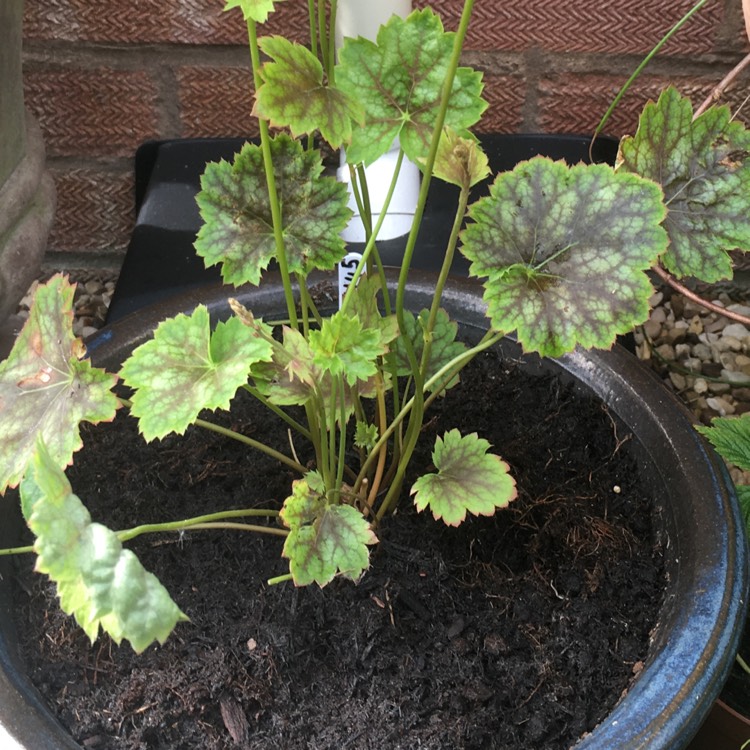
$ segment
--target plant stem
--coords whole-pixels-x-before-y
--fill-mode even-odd
[[[356,287],[358,280],[367,264],[370,256],[375,251],[375,241],[385,220],[387,213],[397,182],[404,156],[403,150],[399,149],[396,166],[377,222],[371,234],[368,239],[362,254],[362,259],[358,265],[342,302],[341,311],[345,312],[348,306],[348,301],[351,297],[350,291]],[[385,295],[387,290],[383,290]]]
[[[726,309],[707,300],[691,290],[686,286],[681,283],[662,267],[658,264],[652,267],[656,274],[666,283],[671,287],[687,298],[706,309],[750,327],[750,317]]]
[[[602,131],[613,112],[632,84],[636,80],[643,70],[671,37],[696,13],[705,5],[708,0],[699,0],[662,38],[641,62],[622,87],[608,108],[594,132],[589,149],[589,154],[591,155],[594,141]]]
[[[263,158],[273,226],[277,260],[282,281],[287,308],[291,324],[294,328],[298,328],[298,321],[285,246],[280,205],[276,188],[273,161],[271,152],[268,122],[262,118],[258,118]],[[260,75],[260,57],[257,39],[257,30],[255,21],[249,19],[247,25],[250,51],[256,90],[262,85],[262,79]]]
[[[425,382],[424,387],[427,390],[446,379],[446,375],[450,375],[449,381],[455,375],[454,371],[460,369],[476,355],[497,343],[506,334],[490,330],[485,335],[480,342],[473,347],[463,352],[441,368]],[[362,481],[382,446],[390,437],[414,406],[415,399],[411,398],[393,419],[376,443],[361,468],[354,485],[354,493],[358,491]]]
[[[378,462],[367,500],[368,507],[372,509],[382,481],[387,455],[387,442],[380,447],[379,451]],[[386,428],[387,420],[385,402],[384,387],[382,382],[379,378],[377,385],[378,425],[381,435]]]
[[[443,262],[438,278],[433,299],[430,310],[421,362],[422,379],[426,378],[432,346],[434,330],[444,287],[449,275],[460,231],[467,208],[469,197],[469,187],[463,187],[460,193],[459,202]]]
[[[247,531],[285,537],[288,536],[288,531],[283,529],[249,524],[226,522],[211,522],[213,523],[198,524],[192,525],[184,530],[230,530]]]
[[[293,580],[291,573],[290,574],[286,574],[271,578],[267,580],[268,586],[275,585]]]
[[[116,532],[118,539],[122,542],[126,542],[145,534],[185,531],[194,528],[212,528],[211,524],[221,522],[227,519],[250,517],[278,517],[279,511],[268,509],[241,509],[237,510],[222,511],[173,522],[146,524]],[[286,530],[267,527],[258,527],[254,530],[263,529],[264,533],[273,533],[282,532],[282,536],[287,534]]]
[[[473,7],[474,0],[465,0],[442,90],[440,105],[433,130],[430,149],[424,165],[424,174],[411,230],[408,237],[400,272],[396,295],[396,313],[401,331],[406,331],[404,300],[409,271],[424,211],[441,135],[447,113],[450,97]],[[404,475],[420,433],[424,414],[424,380],[411,343],[407,338],[403,338],[405,348],[415,380],[414,407],[410,415],[400,459],[394,477],[383,504],[378,513],[378,518],[382,517],[380,512],[383,507],[388,507],[399,494]]]
[[[293,429],[301,434],[306,440],[312,440],[310,431],[294,419],[281,408],[275,404],[271,403],[264,395],[259,392],[257,388],[246,384],[243,388],[261,403],[285,422]]]
[[[694,114],[694,120],[698,117],[710,106],[719,101],[725,90],[735,79],[750,63],[750,52],[716,85],[709,95],[704,101],[696,110]]]

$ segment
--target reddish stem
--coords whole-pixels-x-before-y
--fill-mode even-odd
[[[684,296],[708,310],[735,321],[750,327],[750,317],[729,310],[711,302],[700,296],[678,281],[662,267],[660,265],[656,265],[653,270],[659,275],[664,282]]]

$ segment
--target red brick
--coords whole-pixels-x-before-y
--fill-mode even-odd
[[[246,44],[247,30],[240,10],[223,13],[224,0],[139,0],[135,2],[123,0],[25,0],[24,31],[26,39],[38,41],[55,40],[97,42],[202,44]],[[276,12],[270,16],[268,24],[260,27],[259,34],[283,33],[294,38],[306,39],[308,27],[307,3],[300,0],[289,0],[278,3]]]
[[[134,225],[133,172],[115,172],[91,169],[62,170],[54,167],[51,172],[55,181],[57,192],[57,206],[54,224],[49,240],[49,252],[62,251],[79,252],[124,252]]]
[[[49,156],[131,156],[140,143],[158,135],[157,94],[156,87],[146,71],[123,71],[106,68],[90,69],[27,69],[24,75],[26,103],[37,117],[42,128]]]
[[[178,97],[182,119],[183,137],[255,136],[258,131],[255,118],[251,116],[254,92],[252,73],[249,67],[221,67],[188,66],[177,69]]]
[[[543,132],[590,133],[594,130],[626,79],[593,74],[568,74],[545,79],[539,85],[539,126]],[[604,132],[616,136],[633,133],[637,127],[639,114],[649,99],[655,100],[664,87],[673,82],[683,95],[689,96],[697,108],[715,85],[716,80],[687,78],[675,80],[652,76],[639,78],[620,103],[607,124]]]
[[[488,50],[492,49],[521,51],[536,47],[552,51],[620,53],[643,53],[649,51],[672,25],[693,6],[695,0],[623,0],[604,2],[600,0],[524,0],[520,2],[505,0],[483,0],[475,4],[467,39],[467,49]],[[677,55],[709,53],[714,49],[723,14],[723,2],[711,2],[663,48],[662,54]],[[455,0],[417,0],[416,6],[430,5],[443,16],[446,27],[456,29],[462,3]]]
[[[524,105],[526,86],[522,77],[513,75],[485,75],[483,96],[488,103],[488,107],[481,120],[475,129],[479,132],[512,133],[519,131],[523,119],[522,110]]]

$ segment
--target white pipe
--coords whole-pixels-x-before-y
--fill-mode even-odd
[[[379,27],[385,23],[395,14],[405,18],[412,10],[411,0],[339,0],[337,11],[335,36],[337,48],[341,46],[345,37],[364,37],[375,42]],[[390,239],[403,236],[410,230],[418,199],[420,180],[418,166],[404,159],[390,206],[379,235],[379,239]],[[399,147],[396,141],[388,152],[366,168],[367,181],[374,224],[378,220],[395,168]],[[350,206],[356,214],[342,235],[347,242],[365,242],[365,231],[357,210],[356,203],[350,190]],[[351,179],[345,153],[342,149],[338,179],[348,185]]]

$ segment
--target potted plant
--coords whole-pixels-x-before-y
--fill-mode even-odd
[[[727,249],[750,244],[747,204],[749,133],[721,107],[692,120],[692,104],[671,87],[645,109],[637,135],[622,142],[617,168],[532,159],[496,177],[488,196],[468,207],[469,189],[487,176],[486,159],[468,130],[482,115],[481,74],[458,64],[473,2],[466,0],[457,32],[448,34],[429,8],[387,22],[375,41],[347,39],[335,64],[322,2],[311,50],[279,37],[258,38],[258,27],[273,10],[273,0],[229,0],[227,8],[241,8],[248,25],[261,143],[245,145],[234,161],[208,165],[198,200],[204,222],[195,246],[207,265],[219,264],[226,284],[257,286],[270,263],[278,265],[279,281],[239,292],[229,301],[232,315],[211,327],[211,307],[201,303],[159,323],[149,340],[139,333],[123,347],[121,335],[111,330],[90,349],[109,369],[92,364],[70,327],[73,288],[59,275],[38,288],[29,321],[0,370],[0,489],[20,487],[21,511],[35,538],[36,567],[55,582],[63,610],[72,614],[92,641],[101,630],[139,651],[164,640],[187,617],[162,586],[121,543],[145,531],[188,530],[250,518],[244,529],[281,537],[289,571],[269,582],[324,586],[336,578],[361,579],[384,526],[406,496],[446,526],[459,526],[468,515],[491,516],[515,500],[518,489],[507,464],[477,433],[449,430],[434,441],[433,470],[407,483],[407,473],[434,400],[455,387],[466,364],[514,332],[522,351],[555,358],[631,428],[643,422],[643,457],[681,509],[664,510],[682,556],[654,640],[656,649],[630,691],[606,721],[580,743],[584,748],[681,747],[696,729],[725,674],[743,609],[747,562],[735,501],[715,463],[679,414],[667,425],[654,416],[665,400],[638,371],[631,371],[635,386],[620,375],[627,358],[582,350],[605,348],[647,317],[652,289],[646,272],[659,262],[674,273],[713,280],[731,272]],[[173,523],[115,533],[92,520],[64,474],[81,444],[79,423],[112,421],[118,408],[128,408],[147,442],[179,434],[195,423],[273,457],[297,476],[278,508],[220,511]],[[390,276],[379,262],[376,240],[390,200],[375,216],[361,168],[387,151],[398,137],[397,165],[407,157],[423,171],[420,195],[401,267]],[[340,234],[350,217],[346,187],[325,175],[315,138],[347,151],[353,189],[368,241],[338,310],[317,272],[332,269],[347,253]],[[435,176],[457,186],[457,210],[440,273],[428,281],[412,278],[410,263],[430,180]],[[239,389],[247,390],[288,426],[294,437],[288,453],[203,417],[206,410],[227,409]],[[450,282],[448,272],[458,243],[482,285]],[[295,444],[307,440],[311,461],[300,461]],[[133,394],[112,391],[120,379]],[[459,338],[456,316],[470,335]]]

